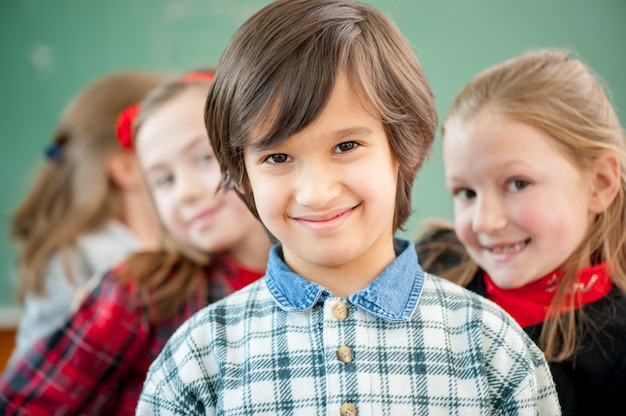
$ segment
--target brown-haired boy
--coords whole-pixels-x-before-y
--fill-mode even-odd
[[[394,234],[411,213],[411,190],[414,177],[434,138],[437,120],[433,97],[420,64],[397,28],[376,9],[348,0],[280,0],[257,12],[237,31],[221,59],[206,105],[207,131],[224,173],[223,186],[233,186],[279,243],[271,249],[266,278],[198,313],[177,332],[149,371],[137,414],[179,414],[193,412],[226,415],[257,414],[278,415],[309,414],[375,415],[422,414],[560,414],[552,379],[542,354],[503,310],[455,285],[421,271],[412,243],[394,238]]]

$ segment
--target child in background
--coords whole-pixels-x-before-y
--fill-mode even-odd
[[[140,106],[128,108],[120,119],[120,135],[122,144],[134,147],[162,225],[163,250],[135,254],[106,274],[86,297],[64,327],[39,344],[0,379],[0,414],[7,415],[23,412],[32,415],[90,414],[133,415],[148,367],[175,329],[201,308],[262,276],[270,246],[266,231],[234,192],[217,192],[221,176],[219,166],[211,150],[202,118],[202,111],[212,73],[197,71],[157,87]],[[134,134],[129,132],[134,123]]]
[[[16,345],[10,363],[22,356],[38,339],[47,335],[60,326],[70,314],[70,307],[76,290],[95,274],[103,272],[135,251],[158,245],[158,223],[134,155],[121,147],[117,142],[115,128],[117,116],[125,107],[142,100],[149,91],[166,79],[165,75],[146,72],[118,72],[99,79],[85,87],[66,108],[55,133],[53,142],[46,151],[46,160],[30,191],[13,216],[11,227],[12,238],[17,244],[19,252],[18,269],[23,315],[17,332]]]
[[[558,401],[545,359],[537,347],[502,309],[461,287],[422,272],[411,242],[392,238],[411,212],[411,188],[417,170],[430,149],[437,122],[433,97],[420,64],[397,28],[378,10],[347,0],[278,0],[256,13],[237,31],[221,58],[207,101],[205,118],[211,142],[224,173],[222,186],[235,189],[279,243],[272,248],[265,278],[197,313],[172,336],[148,373],[137,411],[139,415],[201,414],[237,415],[250,414],[283,415],[552,414],[559,414]]]
[[[623,129],[600,83],[581,61],[558,51],[537,50],[495,66],[477,75],[456,97],[443,128],[443,142],[446,182],[455,200],[455,231],[436,226],[417,245],[419,257],[435,271],[446,273],[456,282],[496,302],[510,313],[543,350],[551,367],[564,415],[623,414],[623,399],[626,393],[626,151]]]

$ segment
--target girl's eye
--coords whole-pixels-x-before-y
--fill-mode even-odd
[[[205,154],[198,157],[198,163],[202,165],[205,165],[209,163],[214,159],[213,154]]]
[[[516,192],[520,191],[526,188],[529,184],[529,182],[525,180],[517,179],[509,182],[508,187],[509,191]]]
[[[469,200],[475,197],[476,193],[472,190],[468,189],[459,189],[454,192],[454,195],[462,200]]]
[[[272,154],[266,157],[265,161],[271,164],[281,164],[285,163],[289,160],[289,156],[286,154],[278,153],[280,154]]]
[[[350,151],[358,147],[357,143],[353,141],[348,141],[350,142],[343,142],[337,145],[336,150],[337,148],[337,152],[341,153]]]
[[[155,177],[153,181],[155,189],[156,188],[166,188],[172,184],[173,184],[174,180],[174,176],[171,174],[166,174]]]

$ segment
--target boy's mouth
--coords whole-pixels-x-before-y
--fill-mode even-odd
[[[319,215],[316,214],[312,215],[305,215],[292,218],[303,226],[311,231],[318,233],[330,232],[339,228],[350,216],[357,207],[351,207],[349,208],[344,208],[336,210]]]
[[[351,207],[349,208],[338,209],[324,214],[318,215],[306,215],[298,217],[297,216],[297,220],[311,222],[323,222],[330,221],[336,218],[340,217],[349,212],[353,210],[356,207]]]

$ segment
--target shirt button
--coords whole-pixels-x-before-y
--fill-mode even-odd
[[[340,412],[341,416],[357,416],[358,413],[357,408],[354,404],[350,403],[344,403],[340,408]]]
[[[349,363],[353,361],[354,355],[353,351],[350,347],[344,346],[343,346],[339,348],[338,349],[336,353],[338,359],[345,364]]]
[[[341,302],[337,302],[332,308],[332,312],[335,318],[339,320],[343,320],[347,318],[348,314],[348,307],[345,303]]]

